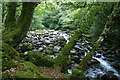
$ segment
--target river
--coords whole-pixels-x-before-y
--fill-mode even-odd
[[[34,31],[29,31],[25,39],[23,39],[22,43],[26,43],[32,46],[34,51],[40,51],[50,55],[52,58],[56,58],[58,53],[59,53],[64,46],[64,45],[68,43],[71,36],[66,33],[67,32],[62,31],[58,30],[60,31],[50,30],[38,30]],[[114,74],[112,75],[118,76],[116,77],[120,80],[120,70],[119,70],[115,68],[114,68],[112,64],[114,64],[115,60],[112,61],[112,59],[105,56],[108,54],[105,53],[109,51],[109,48],[107,48],[106,52],[105,50],[101,50],[106,48],[105,46],[101,46],[101,48],[95,51],[95,56],[93,56],[93,58],[89,63],[88,69],[84,72],[87,78],[89,79],[100,78],[104,75],[109,72],[111,72]],[[87,38],[82,38],[80,42],[77,42],[73,49],[71,50],[70,54],[70,58],[71,58],[75,57],[74,58],[68,70],[68,74],[72,74],[72,70],[79,64],[83,57],[87,55],[88,51],[89,53],[91,48],[92,50],[92,47],[91,42],[86,39]],[[109,54],[107,55],[115,56],[117,54]],[[47,47],[46,45],[47,43]],[[27,53],[26,51],[25,53]],[[65,44],[62,44],[63,43]]]

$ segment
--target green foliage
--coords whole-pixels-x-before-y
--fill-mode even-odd
[[[30,30],[34,30],[33,31],[37,29],[45,29],[47,28],[43,25],[36,22],[35,24],[31,25]]]
[[[58,14],[58,11],[51,11],[47,12],[47,14],[48,15],[44,16],[43,23],[45,26],[45,27],[49,28],[47,27],[51,28],[56,29],[60,27],[59,23],[58,22],[58,21],[60,17]]]
[[[21,13],[22,9],[22,3],[20,3],[18,2],[16,6],[17,6],[16,9],[16,18],[18,19]]]
[[[55,3],[45,3],[44,1],[40,3],[35,9],[33,18],[32,23],[30,29],[30,30],[41,29],[46,29],[46,28],[42,23],[44,22],[42,20],[46,14],[47,11],[54,11],[55,9],[54,5],[55,7]]]
[[[7,3],[5,2],[0,3],[3,5],[1,6],[2,12],[2,22],[4,22],[6,18],[7,10]]]
[[[10,78],[10,75],[6,73],[2,73],[2,78],[6,79]]]
[[[72,30],[75,29],[73,30],[80,28],[80,26],[82,26],[84,24],[85,20],[86,12],[88,12],[84,9],[86,8],[80,8],[76,9],[72,11],[69,13],[68,12],[67,18],[63,20],[63,27],[64,27],[68,28]]]
[[[63,9],[65,8],[61,5],[63,3],[58,2],[57,4],[55,3],[57,5],[52,6],[54,7],[54,10],[46,11],[46,15],[44,16],[43,20],[42,24],[43,23],[44,26],[45,24],[45,27],[54,29],[58,29],[62,28],[62,21],[66,18],[67,12],[68,11]]]
[[[110,15],[110,13],[108,14],[109,13],[105,13],[105,10],[102,9],[105,7],[102,7],[98,14],[95,16],[95,20],[93,22],[92,26],[90,27],[90,31],[89,31],[92,36],[91,36],[93,41],[97,40],[97,39],[100,35],[103,30],[106,23],[107,18],[108,20],[107,15]],[[95,10],[96,8],[96,6],[94,6],[94,7],[91,11]],[[107,12],[111,12],[109,11],[107,11]],[[104,5],[103,4],[103,6],[104,6]],[[110,9],[109,8],[109,10],[110,10]]]
[[[89,15],[90,9],[89,11],[89,6],[86,6],[85,8],[86,3],[78,3],[80,2],[76,3],[71,3],[72,2],[68,3],[59,3],[59,5],[56,5],[56,10],[54,11],[48,11],[46,16],[45,16],[43,20],[43,24],[47,27],[53,28],[54,29],[58,29],[56,28],[64,30],[66,29],[75,30],[79,28],[84,25],[88,18],[87,18]],[[69,7],[68,4],[72,4],[72,6],[70,5]],[[76,5],[78,6],[79,4],[79,7],[73,6]],[[67,6],[67,10],[66,8]],[[95,12],[95,9],[94,10]]]
[[[117,26],[120,26],[119,21],[120,21],[119,8],[116,8],[116,13],[118,10],[118,13],[114,14],[114,16],[110,24],[108,21],[109,21],[110,14],[111,15],[113,10],[115,7],[117,3],[101,3],[103,4],[101,9],[98,14],[98,15],[95,16],[95,20],[94,20],[92,25],[89,31],[89,32],[92,36],[91,37],[93,41],[97,40],[98,36],[99,37],[105,26],[105,25],[109,23],[109,25],[107,25],[108,29],[109,29],[105,34],[105,42],[106,42],[113,45],[117,47],[118,46],[120,45],[119,42],[120,38],[118,37],[120,37],[119,32],[120,32],[120,28]],[[94,9],[93,7],[93,11],[96,7],[96,5]],[[120,7],[119,5],[118,7]]]

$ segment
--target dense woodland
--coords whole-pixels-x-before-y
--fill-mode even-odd
[[[120,80],[120,42],[120,2],[54,2],[54,3],[42,1],[43,2],[2,2],[2,27],[0,27],[2,30],[2,40],[0,40],[2,43],[2,78],[9,78],[7,79],[14,78],[14,79],[21,78],[38,78],[47,80],[55,78],[55,79],[86,80]]]

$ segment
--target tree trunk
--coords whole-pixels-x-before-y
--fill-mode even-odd
[[[62,67],[62,72],[64,72],[65,73],[67,69],[67,65],[69,64],[68,60],[69,62],[68,57],[69,53],[72,48],[73,48],[76,43],[76,42],[79,38],[80,37],[82,36],[81,33],[82,32],[76,31],[74,35],[72,37],[68,43],[69,44],[66,44],[59,54],[55,60],[58,65]]]
[[[62,72],[64,72],[64,74],[67,70],[67,65],[69,64],[68,55],[69,57],[70,49],[71,51],[73,47],[74,47],[76,43],[79,39],[80,38],[82,37],[82,33],[84,33],[87,29],[90,25],[91,27],[92,21],[93,19],[94,21],[94,17],[96,13],[97,14],[99,10],[101,8],[98,8],[98,11],[93,12],[91,15],[91,16],[88,17],[89,20],[86,21],[85,25],[81,26],[81,28],[77,31],[75,33],[71,38],[69,42],[67,43],[69,44],[66,44],[59,54],[55,60],[56,60],[56,64],[62,67]]]
[[[113,15],[116,15],[117,10],[116,10],[119,5],[119,2],[118,5],[117,3],[115,7],[114,5],[114,8],[110,16],[109,17],[108,21],[107,21],[103,31],[96,42],[94,44],[91,51],[85,56],[81,62],[77,67],[78,68],[77,71],[79,74],[82,74],[82,77],[84,75],[83,71],[84,73],[84,71],[87,67],[87,62],[91,60],[94,55],[95,51],[100,45],[103,41],[107,31],[109,30],[110,26],[108,26],[112,23]],[[74,75],[73,73],[72,77],[77,76],[81,76],[81,75]],[[76,70],[76,69],[75,68],[75,70]],[[74,73],[74,70],[73,71]]]
[[[8,12],[5,23],[5,30],[3,34],[3,40],[6,44],[7,43],[12,46],[15,47],[20,43],[25,36],[27,32],[29,29],[32,19],[34,11],[34,9],[37,5],[37,3],[33,2],[23,2],[22,7],[22,9],[20,17],[19,17],[17,22],[15,18],[16,8],[16,3],[14,2],[11,3],[10,1],[8,4]]]
[[[6,27],[5,31],[9,31],[13,29],[15,27],[16,23],[15,12],[16,14],[16,4],[18,3],[14,2],[9,2],[7,6],[7,12],[8,12],[6,17],[5,24],[5,29]]]
[[[85,70],[87,62],[91,60],[94,55],[95,51],[95,48],[96,50],[103,41],[106,35],[106,34],[109,30],[111,23],[112,23],[113,15],[116,15],[117,10],[116,10],[119,5],[120,4],[116,4],[114,7],[114,9],[109,17],[108,21],[107,21],[103,31],[96,42],[95,42],[91,51],[85,56],[80,64],[81,68],[84,70]]]

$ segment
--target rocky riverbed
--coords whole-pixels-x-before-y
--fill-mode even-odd
[[[64,45],[68,43],[71,36],[67,34],[67,33],[63,31],[47,30],[38,30],[34,31],[29,31],[27,35],[23,40],[22,43],[20,43],[18,47],[18,51],[21,53],[23,53],[27,54],[27,51],[31,50],[43,52],[44,54],[48,54],[53,58],[57,57],[57,55],[61,50],[64,46]],[[111,80],[114,78],[115,79],[117,80],[120,79],[120,54],[120,49],[115,50],[110,46],[103,45],[99,47],[100,48],[96,50],[95,55],[92,60],[88,62],[88,67],[85,72],[86,76],[88,79],[99,78],[103,80],[105,80],[105,78],[112,78]],[[83,57],[87,55],[88,51],[89,53],[92,48],[92,45],[89,39],[85,37],[82,37],[79,42],[76,43],[76,44],[70,52],[69,58],[71,59],[71,64],[69,66],[68,73],[71,74],[72,74],[72,70],[80,63]]]

